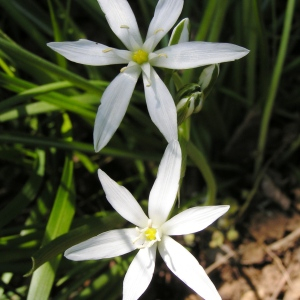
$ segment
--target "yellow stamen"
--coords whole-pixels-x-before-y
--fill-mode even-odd
[[[160,28],[158,29],[153,33],[156,34],[161,31],[162,31],[163,33],[164,29]]]
[[[137,63],[141,65],[142,64],[148,61],[148,53],[145,51],[141,49],[140,49],[136,51],[135,51],[132,56],[132,60]]]
[[[120,28],[129,29],[129,26],[125,25],[121,25]]]
[[[164,53],[160,53],[162,54],[158,54],[158,57],[163,57],[167,58],[168,56]]]
[[[101,51],[104,53],[105,53],[109,52],[113,50],[112,48],[107,48]]]
[[[157,231],[155,228],[148,228],[145,232],[145,236],[148,241],[152,241],[156,239],[156,235]]]

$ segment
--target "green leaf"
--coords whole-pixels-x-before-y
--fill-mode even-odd
[[[49,148],[54,147],[61,149],[72,151],[76,150],[91,153],[95,153],[93,146],[91,144],[79,142],[71,141],[67,141],[58,139],[43,137],[36,137],[28,135],[23,135],[16,133],[11,134],[0,134],[0,142],[17,143],[21,143],[27,145],[37,145],[41,147]],[[157,152],[155,153],[148,151],[149,152],[136,151],[134,152],[130,150],[126,149],[122,149],[106,147],[100,151],[102,155],[109,155],[115,157],[119,157],[133,159],[151,160],[155,161],[159,161],[161,157]]]
[[[65,233],[69,230],[75,211],[75,193],[73,177],[73,172],[74,164],[71,156],[69,153],[65,159],[60,185],[58,189],[54,203],[46,228],[42,245],[46,245],[51,241]],[[61,255],[54,257],[40,268],[33,274],[27,298],[29,300],[47,300],[49,297],[59,263],[61,259]],[[62,127],[62,133],[66,138],[70,139],[71,123],[67,115],[64,113],[64,121]]]
[[[61,109],[54,105],[42,102],[36,102],[38,103],[33,103],[16,107],[15,108],[4,113],[0,114],[0,122],[4,122],[13,120],[22,117],[35,115],[59,110],[59,109]]]
[[[60,30],[52,4],[52,1],[50,0],[47,1],[48,5],[51,19],[53,29],[54,37],[55,41],[58,42],[63,40],[62,38],[62,34]],[[56,54],[58,65],[59,65],[63,68],[66,68],[67,65],[66,60],[62,55]]]
[[[217,187],[215,179],[212,171],[206,158],[201,151],[200,152],[190,140],[187,144],[187,153],[190,158],[194,163],[200,171],[203,176],[205,181],[206,181],[208,191],[207,195],[207,199],[205,203],[205,205],[214,205],[216,201],[217,189]]]
[[[29,98],[33,96],[36,100],[43,101],[56,106],[62,109],[68,110],[78,114],[94,122],[95,117],[96,113],[93,106],[81,102],[77,100],[59,93],[55,92],[46,93],[50,89],[54,89],[59,87],[66,86],[66,84],[53,84],[40,87],[36,85],[26,81],[18,78],[14,78],[10,77],[5,74],[0,72],[0,84],[4,87],[15,92],[21,93],[20,95],[7,99],[3,105],[7,107],[7,103],[12,100],[12,101],[17,103]],[[18,106],[15,113],[22,109]],[[26,110],[23,105],[23,110],[27,111]]]
[[[15,82],[16,85],[22,86],[22,90],[24,90],[17,95],[9,98],[0,102],[0,110],[3,110],[24,102],[30,99],[35,96],[45,94],[65,88],[74,87],[74,84],[66,81],[52,83],[48,84],[40,85],[38,86],[28,82],[18,80],[17,78],[12,78],[12,76],[6,75],[0,73],[0,81],[2,84]],[[17,92],[19,92],[14,89],[10,89]],[[30,85],[33,88],[29,88]],[[26,85],[27,88],[23,87]]]
[[[29,69],[36,69],[41,70],[46,73],[50,73],[63,79],[69,81],[73,83],[78,87],[90,92],[98,94],[99,93],[99,89],[85,79],[51,63],[44,59],[35,55],[15,44],[4,39],[0,37],[0,47],[3,52],[8,53],[11,58],[17,62],[21,61]]]
[[[44,246],[39,250],[33,254],[32,259],[32,269],[24,276],[29,276],[42,265],[53,258],[60,254],[70,247],[81,242],[108,230],[113,229],[120,228],[124,226],[126,222],[118,213],[113,213],[108,216],[90,217],[84,220],[85,224],[66,233],[58,237]]]
[[[34,166],[34,171],[18,195],[7,204],[0,212],[0,229],[14,219],[18,215],[19,215],[26,206],[33,200],[34,200],[41,186],[43,178],[45,171],[45,152],[42,150],[36,150],[36,158]]]

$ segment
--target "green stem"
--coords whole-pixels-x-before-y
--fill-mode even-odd
[[[206,158],[203,154],[203,153],[199,151],[193,143],[189,141],[187,144],[187,153],[188,155],[201,172],[207,185],[208,190],[207,194],[207,198],[205,204],[203,205],[214,205],[216,201],[217,187],[215,179],[212,170],[209,165]]]

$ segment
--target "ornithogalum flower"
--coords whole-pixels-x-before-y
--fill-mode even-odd
[[[130,265],[125,277],[123,285],[123,300],[136,300],[141,296],[149,284],[153,276],[157,248],[163,259],[172,272],[203,298],[209,300],[221,299],[215,287],[198,262],[188,251],[170,236],[189,234],[202,230],[213,222],[227,211],[229,207],[225,205],[217,206],[196,207],[188,209],[167,220],[170,211],[174,203],[179,185],[181,162],[181,151],[178,141],[171,141],[167,147],[159,167],[157,178],[150,193],[148,211],[148,218],[138,203],[127,189],[119,185],[100,169],[98,174],[108,201],[119,214],[137,227],[135,228],[119,229],[108,231],[70,248],[65,253],[66,258],[77,261],[109,258],[121,255],[139,249],[137,254]]]
[[[124,116],[138,78],[142,71],[145,94],[148,110],[151,118],[168,142],[177,138],[177,121],[175,104],[169,91],[152,66],[173,69],[185,69],[235,60],[245,56],[249,51],[244,48],[231,44],[196,42],[185,42],[154,51],[159,42],[173,26],[182,10],[184,0],[159,0],[144,43],[141,37],[134,14],[126,0],[98,0],[101,8],[105,15],[112,30],[129,50],[119,50],[94,42],[82,39],[75,42],[52,42],[47,45],[73,62],[96,66],[118,64],[127,64],[116,78],[112,81],[103,94],[96,118],[94,129],[94,143],[95,151],[99,151],[107,144],[118,127]]]

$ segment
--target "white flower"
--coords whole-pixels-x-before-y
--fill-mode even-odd
[[[120,50],[87,40],[81,40],[74,42],[52,42],[47,45],[71,61],[83,64],[98,66],[116,64],[127,64],[127,67],[122,68],[120,73],[111,83],[103,94],[96,118],[94,129],[94,143],[95,151],[99,151],[107,144],[118,127],[124,116],[138,78],[142,71],[146,99],[148,110],[152,120],[165,137],[168,142],[177,138],[177,120],[175,104],[169,91],[152,66],[173,69],[185,69],[235,60],[245,56],[249,51],[244,48],[230,44],[195,42],[185,42],[152,52],[162,38],[172,27],[181,13],[183,5],[183,0],[159,0],[144,43],[141,37],[134,14],[126,0],[98,0],[101,8],[104,13],[112,30],[129,50]]]
[[[181,162],[181,151],[178,141],[171,141],[167,147],[159,167],[157,178],[150,193],[148,211],[149,219],[145,214],[138,203],[127,189],[119,185],[109,177],[103,171],[99,170],[98,174],[108,201],[119,214],[137,227],[135,228],[112,230],[101,234],[66,250],[65,255],[68,259],[79,261],[84,260],[110,258],[130,252],[136,249],[140,249],[130,265],[125,277],[123,287],[123,300],[134,300],[139,298],[148,286],[153,276],[157,248],[163,259],[172,272],[203,298],[209,300],[221,299],[215,287],[206,274],[204,270],[193,256],[170,236],[190,234],[201,230],[208,226],[227,211],[229,206],[216,206],[196,207],[185,210],[167,221],[168,216],[174,203],[179,185]]]

